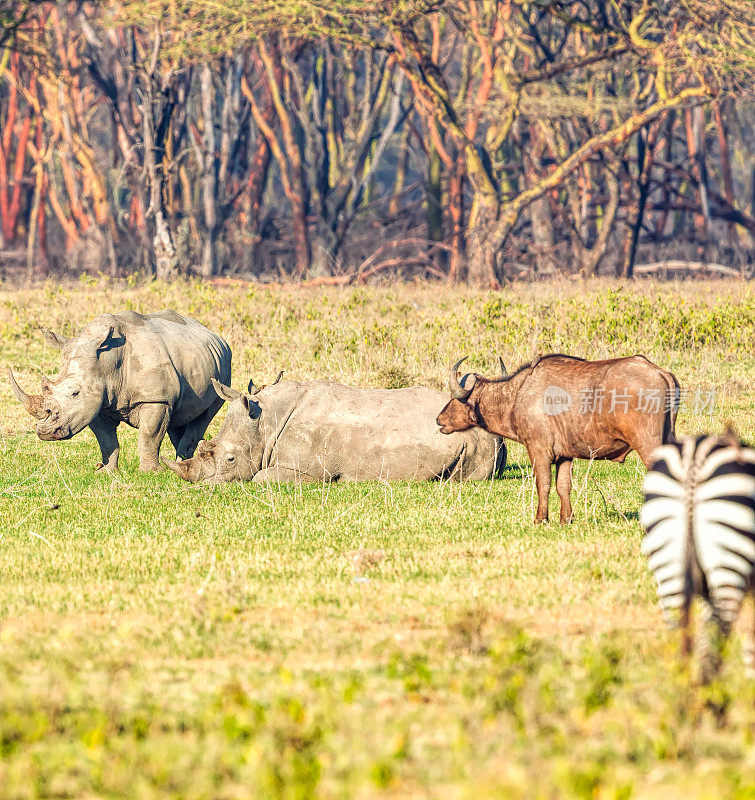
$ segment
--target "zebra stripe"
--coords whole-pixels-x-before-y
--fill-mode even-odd
[[[678,623],[680,609],[689,607],[694,595],[701,596],[709,604],[712,616],[723,632],[727,633],[738,614],[745,594],[749,591],[755,592],[755,449],[743,445],[730,436],[689,436],[678,442],[664,445],[656,450],[653,463],[644,481],[645,502],[640,513],[640,521],[646,532],[641,548],[657,581],[660,604],[668,623]]]

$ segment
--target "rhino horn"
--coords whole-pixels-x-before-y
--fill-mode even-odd
[[[230,401],[241,398],[243,394],[223,384],[214,378],[211,378],[212,386],[220,398]]]
[[[29,414],[39,419],[43,418],[45,415],[42,410],[42,395],[29,395],[19,386],[15,378],[13,371],[9,367],[8,372],[13,391],[18,400],[22,403]]]
[[[504,379],[508,378],[508,373],[503,360],[499,355],[499,360],[501,371],[501,377]]]
[[[184,480],[189,481],[189,472],[188,461],[170,461],[165,459],[161,459],[162,464],[167,468],[174,472]]]
[[[460,365],[468,358],[466,356],[461,359],[451,366],[449,374],[449,380],[452,397],[462,402],[466,401],[469,397],[476,381],[473,379],[469,388],[463,388],[459,381],[457,373]]]

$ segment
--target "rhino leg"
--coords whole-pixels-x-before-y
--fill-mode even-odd
[[[167,430],[169,421],[169,410],[165,404],[157,403],[153,404],[143,404],[139,411],[139,426],[138,449],[141,470],[151,472],[160,470],[159,453],[161,444]]]
[[[179,440],[178,444],[173,442],[176,449],[177,458],[185,460],[192,457],[198,444],[204,437],[204,435],[210,423],[222,406],[224,401],[218,397],[204,412],[185,426]]]
[[[118,424],[117,422],[105,419],[101,416],[97,416],[91,421],[89,426],[95,436],[101,451],[101,462],[96,469],[111,472],[116,471],[118,467],[119,449],[119,444],[116,433]]]
[[[177,458],[182,458],[179,455],[179,444],[186,430],[186,425],[175,427],[168,427],[167,434],[176,452]]]

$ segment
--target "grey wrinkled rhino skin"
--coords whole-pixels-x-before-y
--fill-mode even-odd
[[[440,391],[419,387],[391,390],[354,388],[328,380],[306,382],[286,382],[257,389],[250,383],[249,394],[243,395],[217,383],[218,394],[231,401],[221,429],[212,441],[202,441],[193,460],[165,464],[185,480],[196,483],[221,483],[235,480],[261,482],[298,482],[390,480],[427,480],[446,478],[461,481],[490,478],[504,470],[506,454],[502,439],[476,429],[459,435],[443,436],[434,421],[447,399]]]
[[[231,350],[225,341],[196,321],[168,309],[146,315],[128,311],[117,314],[102,314],[90,322],[79,335],[69,340],[43,329],[43,334],[49,343],[62,349],[61,370],[53,380],[43,380],[41,395],[29,395],[20,388],[10,370],[11,383],[17,397],[36,420],[37,435],[44,440],[62,440],[71,438],[89,425],[98,442],[102,457],[100,467],[110,471],[117,470],[119,451],[116,429],[121,422],[139,429],[138,448],[141,469],[147,471],[159,470],[159,450],[166,431],[180,458],[190,458],[212,419],[224,402],[213,388],[212,379],[229,383],[231,375]]]

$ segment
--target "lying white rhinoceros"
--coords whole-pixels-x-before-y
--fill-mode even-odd
[[[67,440],[89,425],[97,440],[103,456],[100,467],[110,471],[117,470],[119,447],[116,430],[121,421],[139,429],[138,449],[141,469],[146,471],[159,470],[159,450],[166,431],[180,458],[190,458],[212,419],[223,404],[212,385],[212,379],[231,382],[231,351],[226,342],[199,323],[170,310],[144,315],[129,311],[98,316],[75,338],[69,340],[43,329],[46,340],[63,351],[60,372],[56,378],[43,381],[41,395],[29,395],[19,387],[11,370],[10,378],[16,396],[36,420],[36,431],[41,440]]]
[[[450,436],[442,435],[434,421],[447,398],[435,389],[418,387],[391,390],[354,388],[330,380],[276,383],[257,389],[252,382],[246,395],[214,382],[218,394],[231,402],[221,429],[211,441],[202,441],[194,459],[164,464],[188,482],[219,483],[237,480],[251,480],[257,483],[298,481],[302,482],[388,480],[426,480],[449,478],[460,481],[483,479],[499,475],[505,465],[506,453],[502,439],[475,429]]]

